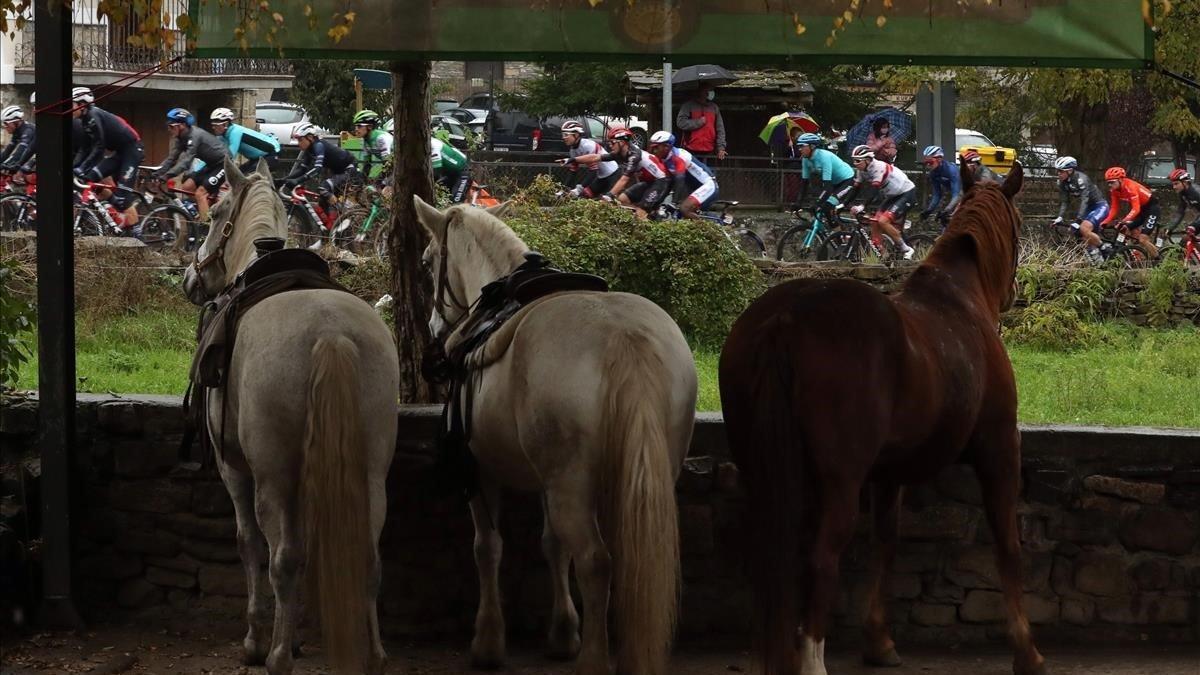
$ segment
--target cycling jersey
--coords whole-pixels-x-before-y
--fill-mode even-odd
[[[393,135],[381,129],[373,129],[364,137],[363,149],[365,154],[365,158],[369,161],[374,158],[384,161],[391,157],[393,145]]]
[[[0,153],[0,170],[12,172],[17,170],[34,156],[36,145],[36,130],[33,124],[21,121],[11,135],[10,142]]]
[[[866,170],[858,172],[856,182],[860,185],[864,183],[869,183],[879,191],[879,196],[886,199],[903,194],[911,190],[915,190],[915,186],[903,171],[893,165],[873,158],[867,166]]]
[[[597,142],[591,139],[581,138],[576,145],[568,148],[570,158],[573,159],[583,155],[597,154],[601,155],[606,154],[604,148]],[[606,178],[617,172],[619,167],[616,161],[602,161],[597,163],[594,170],[600,178]]]
[[[311,142],[307,150],[302,151],[285,180],[292,182],[300,182],[327,169],[334,174],[342,174],[356,169],[355,160],[349,152],[339,147],[327,143],[323,140],[318,139]]]
[[[1108,216],[1101,224],[1107,224],[1115,218],[1121,202],[1129,202],[1130,208],[1123,219],[1128,222],[1133,222],[1137,220],[1143,208],[1150,203],[1154,196],[1152,191],[1145,186],[1129,178],[1122,178],[1116,188],[1110,190],[1110,210]]]
[[[1097,225],[1097,221],[1090,220],[1090,214],[1102,206],[1107,207],[1107,202],[1098,186],[1082,171],[1074,170],[1067,179],[1059,182],[1060,198],[1060,205],[1059,218],[1065,218],[1071,197],[1079,197],[1079,204],[1075,219],[1080,222],[1087,221]],[[1108,216],[1106,207],[1104,215]]]
[[[226,146],[230,157],[237,157],[239,154],[247,160],[254,160],[278,154],[281,148],[278,140],[274,137],[232,122],[220,137]]]
[[[466,155],[453,146],[438,139],[431,139],[431,162],[434,171],[446,171],[454,173],[461,173],[467,168],[469,161]]]
[[[600,156],[601,161],[617,161],[624,176],[637,180],[638,184],[624,191],[629,200],[645,211],[650,211],[658,207],[668,194],[672,176],[664,164],[657,157],[635,145],[629,143],[627,155],[604,154]]]
[[[959,170],[952,162],[942,161],[939,165],[928,173],[931,190],[930,199],[925,208],[926,212],[932,212],[936,209],[948,214],[953,212],[958,205],[961,198],[961,183]],[[943,192],[946,193],[948,201],[943,208],[938,209],[943,197]]]
[[[157,177],[172,177],[204,171],[209,172],[223,171],[224,159],[229,156],[226,144],[210,133],[200,127],[190,127],[174,139],[170,152],[162,164],[152,174]],[[204,166],[196,165],[198,159]]]
[[[718,187],[715,177],[709,168],[685,149],[674,149],[665,164],[672,174],[676,185],[674,193],[676,203],[680,204],[684,199],[693,199],[700,209],[706,208],[716,200]]]
[[[85,135],[85,150],[77,167],[82,172],[91,171],[103,160],[106,150],[119,154],[132,151],[135,146],[140,149],[141,145],[139,133],[124,119],[94,105],[86,107],[81,116],[83,130]]]
[[[1197,219],[1191,223],[1191,226],[1200,226],[1200,191],[1194,183],[1189,182],[1185,184],[1185,189],[1179,193],[1180,201],[1180,207],[1177,219],[1170,229],[1176,229],[1182,222],[1189,207],[1197,211]]]
[[[801,169],[801,176],[805,181],[809,180],[813,173],[818,174],[824,184],[836,184],[855,178],[855,170],[835,154],[822,148],[815,148],[810,158],[802,158]]]

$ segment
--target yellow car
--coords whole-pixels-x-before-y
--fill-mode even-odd
[[[999,175],[1003,176],[1008,173],[1017,157],[1016,149],[996,146],[991,140],[981,133],[973,130],[957,128],[956,133],[956,144],[959,154],[968,150],[974,150],[980,154],[983,164]]]

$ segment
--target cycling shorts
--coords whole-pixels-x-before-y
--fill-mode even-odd
[[[880,214],[887,212],[892,214],[892,221],[902,225],[908,213],[916,203],[917,195],[916,187],[905,192],[888,198],[884,201],[879,210]]]
[[[837,206],[845,202],[847,196],[853,190],[855,183],[854,179],[846,179],[848,180],[833,184],[823,191],[819,197],[819,201],[824,201],[833,206]]]
[[[651,211],[657,208],[667,196],[669,183],[664,179],[651,182],[641,182],[624,191],[624,195],[634,204],[646,211]]]
[[[700,210],[706,210],[717,200],[718,192],[718,186],[715,180],[700,186],[685,198],[692,200],[697,204]]]
[[[203,169],[197,172],[189,172],[180,176],[180,181],[192,180],[198,188],[202,188],[208,193],[210,197],[217,197],[226,178],[223,166],[217,165],[215,166],[207,166]]]
[[[1158,220],[1161,215],[1161,210],[1160,205],[1156,197],[1152,197],[1146,205],[1141,210],[1138,217],[1132,224],[1131,229],[1140,231],[1142,234],[1149,235],[1155,230]]]
[[[125,146],[110,156],[105,158],[92,169],[91,176],[94,180],[102,180],[107,177],[112,177],[116,184],[127,190],[115,190],[112,197],[109,201],[115,207],[122,210],[128,207],[136,177],[137,168],[144,160],[144,151],[141,143],[134,143]]]
[[[621,175],[619,172],[614,172],[604,177],[597,176],[597,172],[589,172],[590,176],[585,176],[584,180],[581,184],[584,188],[582,196],[588,198],[598,198],[612,189]]]
[[[1109,203],[1101,203],[1089,211],[1084,218],[1084,221],[1092,223],[1093,227],[1093,230],[1097,230],[1100,223],[1104,221],[1107,217],[1109,212]]]

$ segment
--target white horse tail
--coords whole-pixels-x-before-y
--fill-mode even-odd
[[[665,675],[675,626],[680,587],[678,512],[666,424],[670,416],[669,377],[653,344],[646,336],[620,330],[608,347],[606,370],[609,374],[606,405],[606,469],[603,474],[608,484],[603,493],[610,501],[601,515],[613,560],[612,595],[620,646],[617,657],[618,672],[645,675]]]
[[[313,346],[300,494],[304,518],[307,567],[310,595],[318,604],[326,652],[335,672],[364,672],[368,639],[367,610],[367,582],[373,559],[369,520],[370,514],[364,444],[357,422],[359,416],[358,375],[358,349],[348,337],[320,337]]]

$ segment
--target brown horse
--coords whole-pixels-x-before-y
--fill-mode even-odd
[[[989,522],[993,531],[1018,675],[1044,673],[1043,659],[1035,647],[1021,602],[1020,545],[1016,514],[1021,469],[1015,378],[997,329],[999,317],[1013,302],[1020,218],[1011,201],[1022,186],[1022,169],[1017,165],[1002,185],[976,185],[964,168],[965,199],[946,232],[900,292],[890,298],[861,282],[845,280],[798,280],[774,287],[752,304],[736,322],[720,356],[720,388],[730,445],[747,491],[748,554],[759,629],[759,654],[768,675],[825,675],[824,654],[828,612],[836,596],[840,555],[854,532],[862,486],[871,482],[875,532],[879,540],[866,622],[865,662],[876,666],[899,665],[883,604],[884,579],[895,552],[902,485],[928,480],[949,463],[972,463],[980,481]]]

